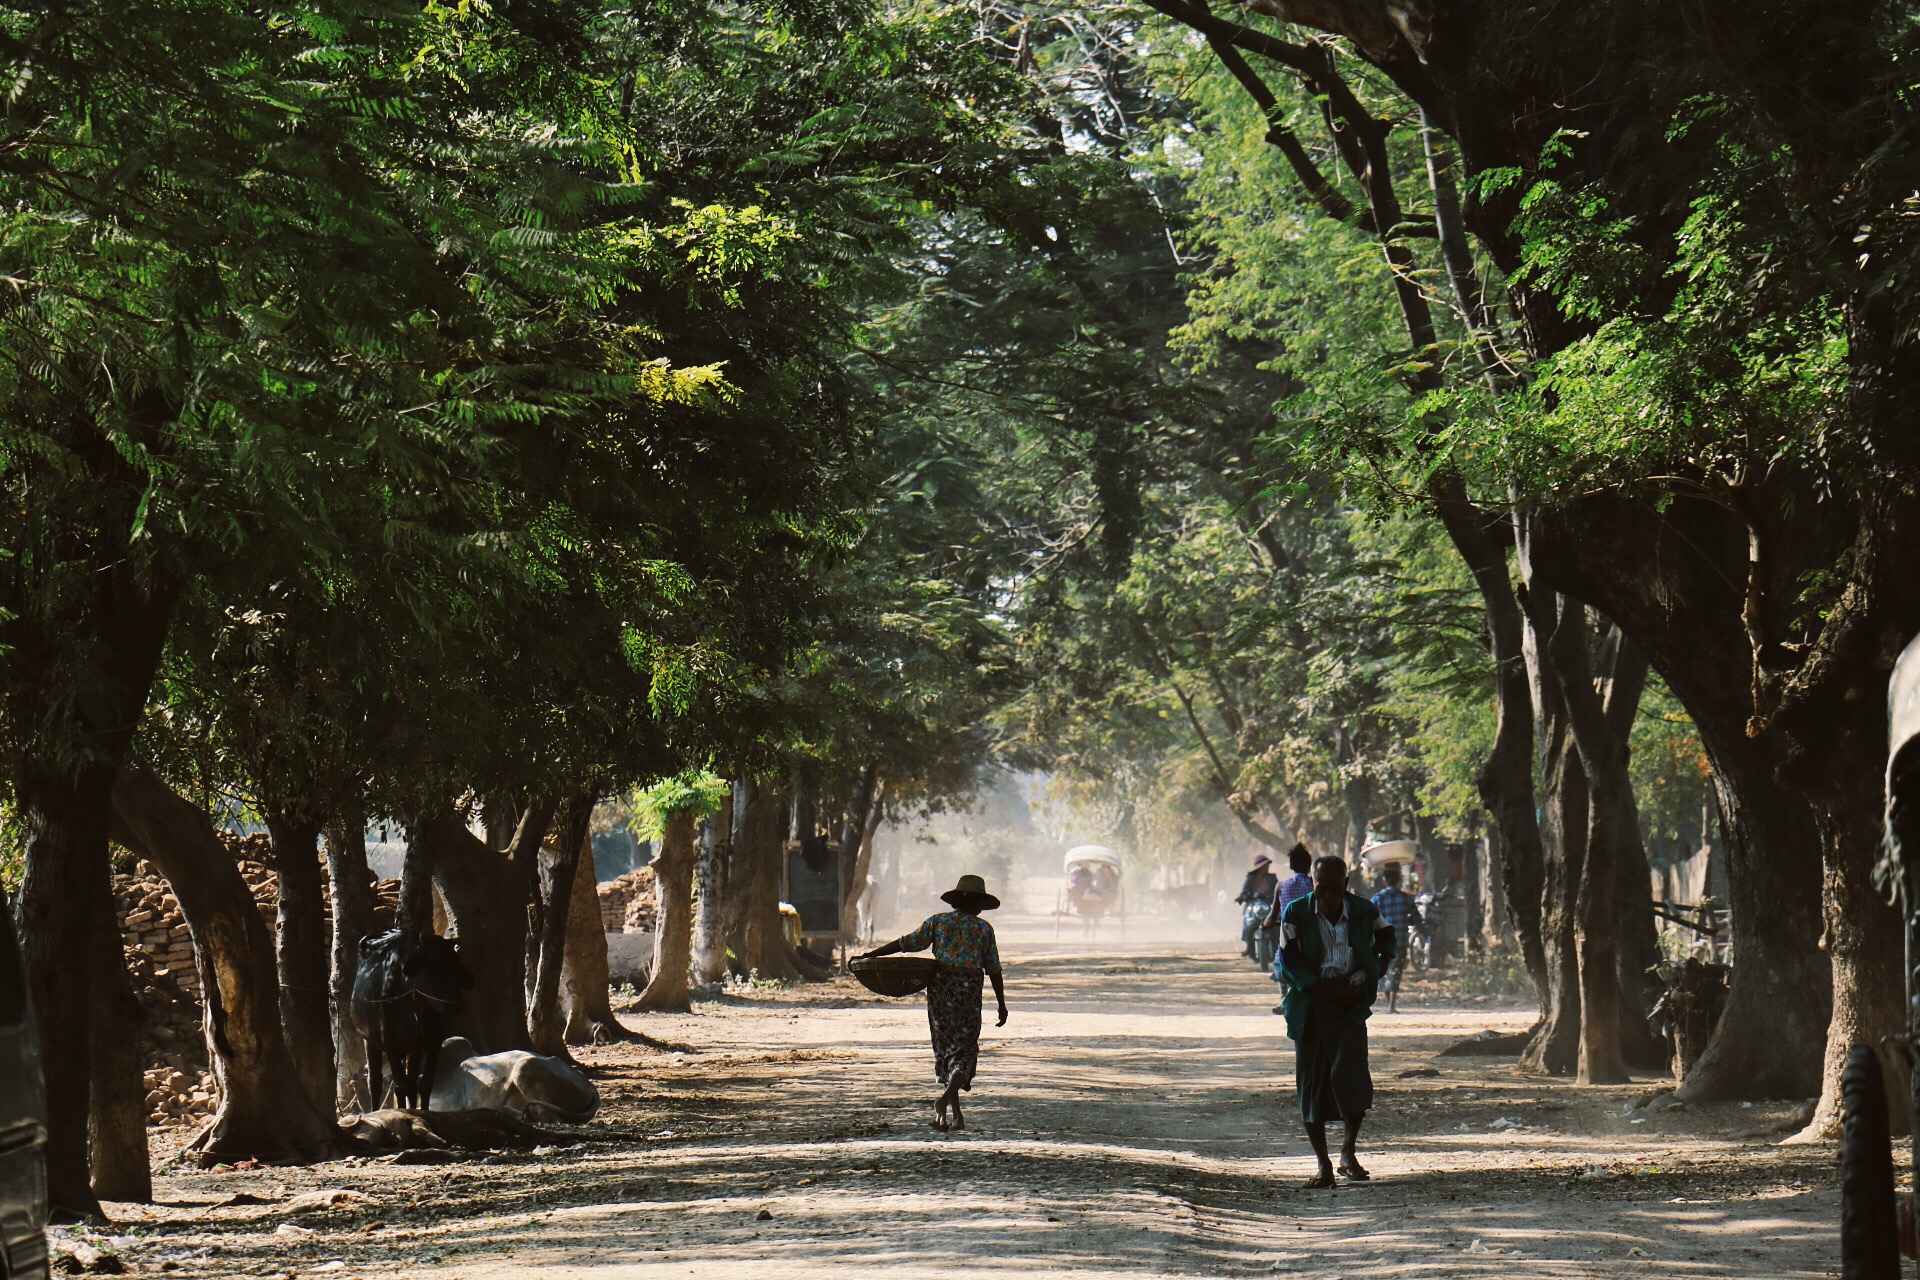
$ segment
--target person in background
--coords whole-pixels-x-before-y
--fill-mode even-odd
[[[1394,959],[1394,934],[1370,901],[1346,891],[1347,865],[1338,857],[1322,856],[1313,862],[1313,893],[1294,901],[1282,919],[1283,1012],[1296,1050],[1296,1085],[1304,1127],[1319,1167],[1304,1189],[1333,1187],[1336,1171],[1328,1153],[1326,1125],[1336,1119],[1344,1126],[1338,1174],[1350,1181],[1368,1181],[1371,1175],[1357,1160],[1356,1141],[1373,1097],[1365,1026],[1382,972]]]
[[[1294,900],[1313,892],[1313,882],[1310,873],[1313,858],[1304,842],[1296,842],[1289,851],[1288,862],[1291,875],[1279,885],[1275,906],[1269,917],[1269,927],[1278,928],[1285,910]]]
[[[1295,901],[1313,892],[1313,882],[1309,873],[1312,863],[1312,856],[1304,841],[1297,841],[1288,852],[1288,865],[1292,874],[1280,884],[1274,902],[1261,927],[1266,930],[1278,931],[1286,908]],[[1274,952],[1270,976],[1275,983],[1283,980],[1281,961],[1277,948]],[[1284,1013],[1283,1006],[1275,1006],[1272,1011],[1276,1016]]]
[[[930,917],[912,933],[864,954],[868,958],[929,949],[940,964],[928,989],[928,1012],[936,1076],[944,1091],[936,1103],[935,1129],[965,1129],[958,1093],[970,1090],[977,1068],[982,1021],[983,975],[992,981],[998,1008],[997,1026],[1005,1026],[1008,1016],[1001,965],[994,930],[980,915],[1001,905],[998,898],[986,892],[982,877],[963,874],[954,888],[941,896],[954,910]]]
[[[1414,897],[1402,890],[1402,866],[1391,862],[1381,871],[1385,885],[1370,898],[1382,918],[1393,930],[1395,947],[1393,963],[1385,975],[1382,985],[1388,999],[1387,1012],[1397,1014],[1397,1000],[1400,983],[1406,966],[1410,929],[1417,910]]]
[[[1278,879],[1271,870],[1272,859],[1263,853],[1258,855],[1243,882],[1243,886],[1235,902],[1244,906],[1257,902],[1269,904],[1273,902],[1278,884]],[[1242,937],[1245,957],[1259,960],[1255,932],[1265,912],[1243,911]]]

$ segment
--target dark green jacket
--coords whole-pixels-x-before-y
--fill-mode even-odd
[[[1291,927],[1292,941],[1285,941],[1281,957],[1283,980],[1282,1007],[1290,1039],[1300,1040],[1315,984],[1321,982],[1320,972],[1326,947],[1316,917],[1318,910],[1313,894],[1307,894],[1291,903],[1283,914],[1283,923]],[[1379,978],[1395,957],[1393,930],[1377,928],[1379,910],[1368,900],[1348,892],[1346,899],[1350,944],[1368,977],[1364,1001],[1341,1011],[1354,1020],[1366,1020],[1377,995]]]

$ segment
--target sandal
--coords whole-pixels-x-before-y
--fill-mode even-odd
[[[1349,1181],[1358,1182],[1371,1181],[1371,1174],[1356,1162],[1348,1162],[1340,1165],[1337,1172]]]
[[[1313,1190],[1333,1188],[1336,1184],[1334,1174],[1326,1172],[1317,1172],[1315,1175],[1301,1184],[1300,1190]]]

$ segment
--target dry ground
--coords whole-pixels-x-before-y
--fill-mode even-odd
[[[685,1017],[648,1017],[641,1026],[665,1048],[631,1045],[587,1051],[606,1103],[580,1145],[421,1167],[369,1159],[311,1168],[167,1173],[154,1206],[116,1206],[111,1243],[135,1273],[547,1280],[709,1277],[1070,1275],[1088,1277],[1295,1275],[1318,1277],[1817,1277],[1837,1274],[1837,1188],[1830,1148],[1775,1146],[1792,1104],[1633,1109],[1655,1085],[1588,1090],[1511,1073],[1508,1059],[1434,1058],[1441,1046],[1487,1027],[1522,1028],[1528,1011],[1491,1005],[1425,1006],[1372,1021],[1378,1101],[1363,1144],[1377,1181],[1318,1193],[1296,1189],[1311,1168],[1290,1092],[1291,1056],[1269,982],[1240,959],[1138,943],[1099,954],[1012,942],[1006,947],[1013,1020],[988,1034],[968,1132],[943,1136],[927,1127],[932,1075],[919,1003],[877,999],[846,980],[822,987],[732,994]]]

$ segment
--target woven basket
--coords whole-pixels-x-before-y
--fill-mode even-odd
[[[854,976],[868,989],[883,996],[902,997],[918,993],[929,985],[938,967],[938,962],[929,956],[893,955],[874,958],[858,958],[851,961],[849,967]]]

